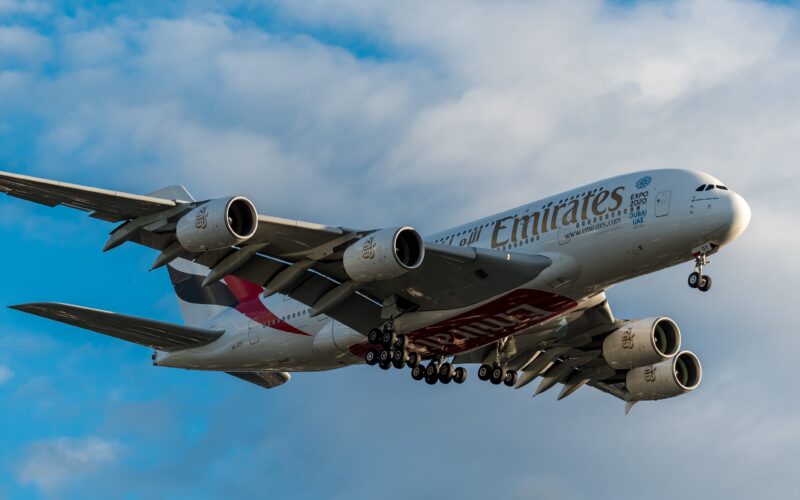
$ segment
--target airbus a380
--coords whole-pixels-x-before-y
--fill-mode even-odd
[[[152,269],[167,267],[186,324],[179,325],[62,303],[36,303],[11,306],[15,309],[133,342],[153,349],[154,366],[222,371],[269,389],[289,381],[291,372],[327,370],[365,363],[385,369],[410,367],[412,378],[432,384],[464,383],[468,375],[464,365],[478,365],[477,378],[494,384],[520,388],[539,378],[536,395],[562,383],[559,400],[587,384],[626,401],[626,412],[638,401],[666,399],[686,393],[699,386],[702,370],[697,355],[682,349],[682,334],[675,320],[661,316],[629,320],[615,319],[604,292],[614,284],[678,264],[693,262],[687,285],[704,293],[711,288],[711,278],[704,274],[709,257],[739,236],[748,226],[751,211],[743,198],[710,174],[676,169],[639,172],[607,179],[425,237],[409,226],[370,230],[335,227],[262,215],[242,196],[197,202],[183,186],[171,186],[143,196],[0,172],[0,192],[48,206],[62,205],[90,212],[94,218],[116,224],[104,251],[130,241],[159,251]]]

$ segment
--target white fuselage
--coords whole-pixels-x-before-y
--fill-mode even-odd
[[[749,207],[741,196],[725,188],[722,182],[708,174],[685,170],[654,170],[629,174],[601,181],[426,237],[426,244],[479,247],[514,254],[540,254],[550,258],[554,263],[532,281],[510,292],[530,290],[556,294],[571,303],[567,308],[541,317],[550,323],[585,303],[596,303],[606,289],[616,283],[694,259],[693,252],[703,245],[710,245],[713,251],[735,239],[747,226],[750,216]],[[364,336],[325,316],[310,317],[307,306],[283,296],[273,296],[263,300],[265,306],[286,323],[307,335],[290,332],[257,323],[233,309],[225,309],[207,319],[204,327],[227,332],[220,339],[206,346],[172,353],[157,353],[157,365],[209,370],[258,370],[305,371],[330,369],[363,362],[354,347],[367,342]],[[395,322],[401,332],[421,331],[446,320],[476,310],[493,301],[497,297],[460,309],[405,314]],[[470,349],[497,340],[475,333]],[[697,191],[701,185],[712,185],[713,189]],[[448,342],[446,334],[435,342]],[[526,324],[527,329],[540,325]]]

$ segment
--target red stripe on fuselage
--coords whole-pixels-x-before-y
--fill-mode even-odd
[[[228,276],[223,279],[239,303],[235,309],[254,321],[270,328],[290,333],[307,336],[311,335],[296,328],[280,319],[265,306],[260,298],[263,288],[251,282],[232,276]]]
[[[408,334],[415,350],[426,356],[438,355],[447,356],[461,353],[533,327],[576,307],[576,302],[560,295],[536,290],[518,289],[502,297],[484,305],[441,322],[414,331]],[[364,351],[366,346],[353,346],[353,353]]]

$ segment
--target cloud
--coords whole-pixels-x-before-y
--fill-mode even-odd
[[[50,7],[45,2],[34,0],[0,0],[0,15],[23,14],[38,16],[44,15],[50,11]]]
[[[4,384],[14,378],[15,374],[11,369],[4,365],[0,365],[0,385]]]
[[[11,61],[26,66],[35,63],[41,62],[49,56],[50,52],[50,45],[48,39],[35,31],[16,26],[0,26],[0,55],[4,60],[4,65]]]
[[[48,493],[53,493],[68,482],[84,479],[88,476],[97,474],[107,465],[112,464],[118,459],[121,448],[117,443],[94,437],[82,438],[61,437],[56,439],[37,442],[28,446],[17,472],[17,479],[24,484],[31,484]]]

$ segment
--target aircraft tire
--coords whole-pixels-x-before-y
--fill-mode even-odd
[[[689,276],[688,279],[688,283],[689,287],[693,288],[697,288],[700,286],[702,279],[700,273],[696,272],[692,272]]]
[[[423,380],[425,377],[425,370],[423,366],[422,365],[418,365],[414,367],[413,367],[411,372],[413,380],[419,381]]]
[[[503,382],[506,376],[506,370],[502,367],[497,365],[493,368],[490,379],[493,385],[498,385]]]
[[[478,378],[482,381],[486,381],[490,379],[492,370],[491,366],[485,364],[481,365],[481,366],[478,371]]]
[[[378,363],[378,353],[376,350],[372,349],[365,354],[365,361],[368,365],[373,366]]]
[[[454,381],[458,384],[461,384],[465,382],[467,378],[467,371],[464,367],[459,367],[455,369],[454,377]]]
[[[711,278],[709,276],[703,275],[701,281],[701,283],[698,287],[699,290],[703,292],[707,292],[711,288],[712,282]]]
[[[438,373],[439,381],[444,384],[449,384],[453,379],[454,373],[454,369],[451,363],[443,363],[440,367]]]
[[[380,345],[382,332],[379,328],[374,328],[369,331],[368,336],[368,340],[369,344],[374,345]]]
[[[511,370],[506,373],[506,375],[503,380],[504,384],[509,387],[513,387],[516,383],[518,379],[517,372],[512,370]]]
[[[381,337],[381,344],[388,349],[394,345],[396,341],[396,334],[392,331],[387,330],[387,331],[382,332]]]
[[[415,368],[421,364],[421,357],[419,353],[415,352],[412,352],[408,353],[408,359],[407,363],[412,369]]]
[[[406,357],[404,352],[399,350],[395,350],[392,355],[392,362],[395,368],[400,369],[404,368],[406,364],[405,359]]]

